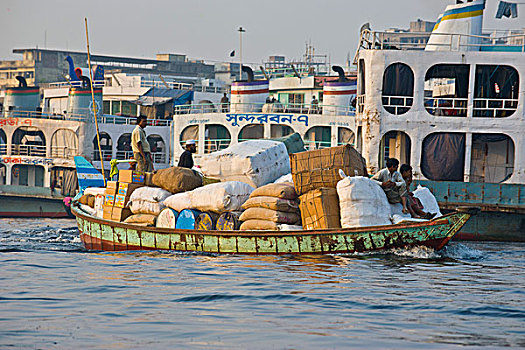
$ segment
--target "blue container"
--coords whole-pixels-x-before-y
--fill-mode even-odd
[[[176,224],[176,228],[179,229],[189,229],[193,230],[195,229],[196,221],[197,218],[201,212],[197,210],[191,209],[184,209],[179,213]]]

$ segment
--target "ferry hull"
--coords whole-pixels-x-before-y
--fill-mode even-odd
[[[289,254],[334,254],[379,251],[387,249],[425,245],[439,250],[446,245],[459,230],[469,219],[474,211],[456,212],[429,222],[347,229],[281,232],[277,231],[204,231],[169,229],[137,226],[96,218],[84,213],[74,205],[72,211],[76,217],[81,239],[87,250],[121,251],[134,250],[165,250],[230,254],[272,255]]]
[[[34,217],[57,218],[61,218],[72,217],[65,209],[62,199],[63,198],[49,199],[30,197],[23,197],[0,194],[0,217]]]

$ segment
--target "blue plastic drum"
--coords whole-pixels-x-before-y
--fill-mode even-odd
[[[185,209],[181,211],[180,210],[176,223],[176,228],[179,229],[184,229],[195,230],[196,220],[199,215],[201,212],[197,210],[189,209]]]

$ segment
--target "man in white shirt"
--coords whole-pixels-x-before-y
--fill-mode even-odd
[[[132,134],[131,141],[132,150],[134,155],[134,159],[137,161],[136,166],[136,171],[141,172],[153,172],[153,163],[151,155],[150,146],[147,140],[146,135],[144,130],[147,124],[147,116],[138,116],[137,119],[137,125]]]
[[[406,184],[401,175],[397,170],[399,166],[399,161],[394,158],[388,158],[386,163],[387,168],[383,169],[374,175],[371,179],[377,182],[384,190],[390,204],[402,203],[403,207],[403,213],[408,213],[406,199],[407,191]]]

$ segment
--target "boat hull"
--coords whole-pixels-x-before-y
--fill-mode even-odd
[[[62,198],[51,199],[45,198],[12,196],[7,194],[0,194],[0,217],[34,217],[57,218],[61,218],[72,217],[70,213],[65,208]]]
[[[73,205],[72,212],[76,216],[81,239],[86,249],[91,250],[116,251],[141,250],[164,250],[194,252],[229,254],[275,255],[280,254],[333,254],[365,252],[422,245],[441,250],[468,220],[472,214],[471,212],[456,212],[428,222],[348,229],[300,231],[205,231],[169,229],[138,226],[104,220],[87,215]]]

